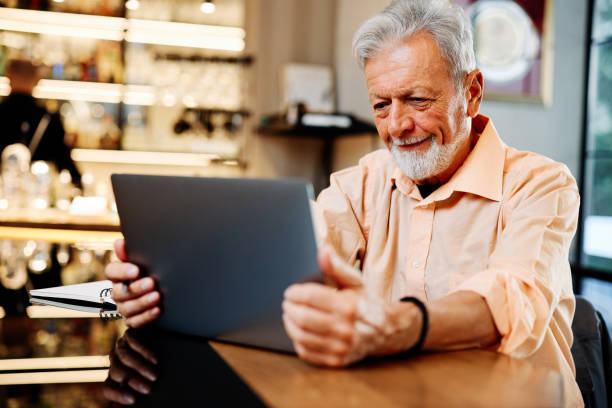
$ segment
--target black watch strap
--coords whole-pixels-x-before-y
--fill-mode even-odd
[[[426,338],[428,331],[428,324],[429,326],[427,309],[422,301],[415,297],[408,296],[400,299],[400,301],[412,303],[418,307],[421,311],[422,315],[422,323],[420,335],[418,341],[409,349],[405,353],[409,354],[413,354],[421,350]]]

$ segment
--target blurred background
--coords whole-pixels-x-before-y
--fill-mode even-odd
[[[35,314],[28,301],[26,289],[103,279],[103,266],[112,259],[112,242],[118,235],[118,222],[108,176],[115,172],[226,177],[300,177],[312,182],[317,193],[327,185],[330,172],[356,164],[361,156],[382,146],[374,129],[363,76],[351,54],[351,39],[359,24],[389,4],[384,0],[0,0],[0,137],[3,141],[0,204],[0,316]],[[474,28],[477,61],[484,74],[486,94],[481,112],[491,117],[503,140],[510,146],[543,154],[566,164],[580,184],[583,202],[579,229],[571,254],[576,292],[584,294],[605,314],[612,328],[612,214],[612,0],[480,0],[457,0],[468,12]],[[30,114],[12,127],[7,124],[16,119],[15,109]],[[40,332],[45,339],[58,334],[55,328]],[[26,107],[30,90],[36,107]],[[35,81],[24,73],[34,66]]]

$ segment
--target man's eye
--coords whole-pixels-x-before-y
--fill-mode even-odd
[[[382,109],[388,105],[384,102],[379,102],[381,103],[377,103],[373,106],[374,110],[378,110]]]
[[[411,101],[418,103],[422,103],[427,101],[427,99],[426,98],[422,98],[414,97],[410,99],[412,100]]]

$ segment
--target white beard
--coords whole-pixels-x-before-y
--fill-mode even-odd
[[[469,135],[467,131],[464,136],[455,138],[451,143],[443,145],[437,143],[433,135],[431,137],[430,146],[426,152],[400,151],[398,146],[411,141],[408,139],[393,140],[391,151],[393,159],[402,172],[413,180],[418,181],[426,179],[438,175],[448,168],[462,143]]]

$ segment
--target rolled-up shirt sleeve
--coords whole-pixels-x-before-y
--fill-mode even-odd
[[[576,229],[580,199],[575,181],[566,166],[551,162],[545,166],[530,169],[512,182],[513,186],[500,210],[498,235],[486,269],[473,276],[454,289],[454,291],[468,290],[479,293],[486,301],[501,337],[498,351],[517,357],[526,357],[538,350],[550,325],[554,325],[566,338],[567,343],[571,344],[571,323],[574,311],[574,299],[572,289],[571,273],[568,260],[570,245]]]
[[[363,218],[362,193],[364,175],[363,168],[353,167],[333,174],[330,179],[330,186],[321,192],[313,209],[313,215],[318,245],[331,245],[338,255],[349,264],[358,266],[366,248],[366,239],[362,222]],[[350,190],[353,186],[355,191]]]

